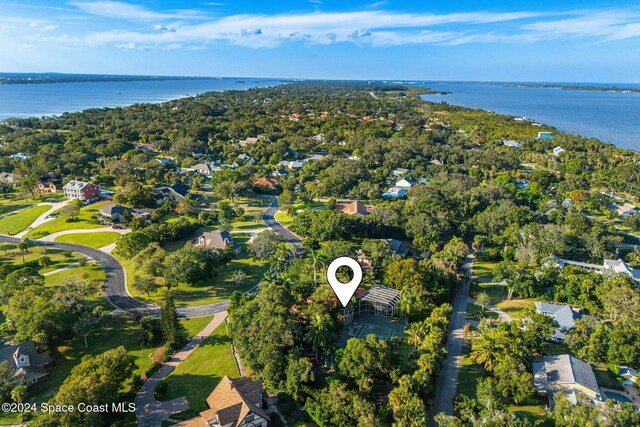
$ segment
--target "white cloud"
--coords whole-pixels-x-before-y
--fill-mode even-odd
[[[32,28],[36,28],[40,25],[36,22],[33,22],[29,24],[29,27]]]
[[[57,25],[46,25],[42,27],[39,29],[42,31],[53,31],[59,28]]]
[[[72,3],[86,12],[119,19],[162,22],[145,29],[124,30],[120,29],[93,32],[66,39],[70,43],[94,46],[112,44],[123,48],[172,49],[207,46],[214,42],[258,48],[275,47],[295,43],[310,45],[325,45],[339,43],[354,43],[361,47],[377,47],[424,44],[455,45],[470,43],[530,43],[546,39],[563,40],[569,37],[582,38],[590,37],[605,41],[627,39],[640,36],[640,8],[597,10],[581,10],[557,12],[475,12],[442,14],[424,13],[402,13],[385,10],[363,10],[347,12],[321,12],[269,14],[243,14],[207,19],[203,22],[195,22],[188,18],[190,11],[156,12],[138,5],[109,1]]]
[[[103,1],[72,1],[68,3],[72,6],[74,6],[80,11],[89,14],[109,18],[113,18],[131,21],[154,21],[178,19],[204,19],[204,15],[202,11],[186,10],[178,10],[162,12],[154,11],[139,5],[116,1],[105,0]]]

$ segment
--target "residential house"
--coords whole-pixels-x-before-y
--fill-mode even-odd
[[[564,304],[560,304],[541,302],[535,302],[536,312],[542,314],[552,317],[558,325],[557,331],[553,334],[552,338],[555,340],[562,341],[565,337],[567,332],[575,326],[575,321],[580,319],[583,315],[582,309]]]
[[[112,202],[108,202],[100,208],[99,212],[102,217],[107,218],[113,222],[122,222],[128,209],[126,207],[116,204]]]
[[[511,148],[520,148],[521,146],[522,145],[518,142],[514,140],[503,140],[503,144],[508,147]]]
[[[556,393],[565,393],[571,403],[576,404],[578,401],[578,394],[595,402],[602,402],[603,398],[598,385],[593,371],[591,365],[568,354],[562,354],[553,356],[544,356],[542,362],[533,362],[534,384],[534,389],[538,394],[548,395],[550,406],[553,406],[553,395]]]
[[[63,187],[64,196],[69,199],[79,200],[85,202],[94,201],[98,199],[100,195],[100,190],[97,185],[86,182],[76,180],[72,180],[67,183]]]
[[[558,156],[565,151],[562,147],[558,146],[556,146],[553,150],[553,155],[557,157]]]
[[[349,160],[358,161],[361,159],[359,156],[355,155],[352,155],[348,157]]]
[[[170,166],[175,165],[175,160],[172,158],[162,157],[158,157],[154,159],[154,160],[164,166]]]
[[[440,161],[436,159],[434,159],[429,162],[429,163],[435,166],[440,166],[444,164]]]
[[[408,178],[402,178],[402,179],[398,181],[395,183],[395,187],[405,188],[409,188],[413,187],[414,183],[413,180],[412,180]]]
[[[326,135],[321,133],[313,136],[312,135],[312,140],[317,141],[315,142],[320,142],[325,141],[326,137],[324,136]]]
[[[638,213],[639,211],[637,207],[633,205],[628,203],[624,203],[623,205],[615,205],[616,212],[619,216],[624,217],[626,217],[634,215]]]
[[[0,172],[0,181],[6,182],[12,184],[17,184],[19,177],[18,175],[8,172]]]
[[[515,182],[514,183],[517,189],[528,189],[530,185],[530,181],[526,179],[517,179],[513,181]]]
[[[360,217],[368,215],[373,211],[374,207],[373,205],[365,205],[357,200],[352,202],[337,202],[334,207],[335,210],[344,214],[351,216],[360,216]]]
[[[23,160],[29,159],[31,157],[21,152],[18,153],[16,153],[9,156],[9,158],[15,159],[15,158]]]
[[[240,252],[240,247],[235,245],[234,239],[228,231],[208,231],[210,232],[205,232],[195,239],[194,246],[210,249],[214,249],[222,251],[230,247],[234,248],[234,252],[238,255]]]
[[[147,151],[158,152],[158,151],[154,146],[153,144],[149,143],[137,143],[133,145],[135,146],[134,147],[139,149],[143,151]]]
[[[293,161],[283,161],[278,164],[289,169],[299,169],[303,167],[304,163],[300,161],[297,160]]]
[[[281,177],[279,176],[285,177],[289,176],[289,173],[284,169],[278,169],[272,173],[272,176],[277,177]]]
[[[175,427],[267,427],[271,419],[266,411],[268,408],[267,395],[260,381],[252,381],[246,377],[231,380],[228,376],[224,376],[206,400],[209,409],[201,412],[197,417],[175,424]]]
[[[208,177],[211,177],[214,171],[213,166],[212,164],[208,163],[201,163],[185,168],[181,168],[181,172],[186,173],[200,173]]]
[[[7,365],[13,372],[13,378],[16,383],[22,383],[33,384],[45,381],[49,375],[48,368],[53,360],[49,354],[45,352],[39,353],[36,349],[35,344],[31,341],[26,341],[22,343],[11,345],[3,345],[0,349],[0,361],[6,361]]]
[[[260,188],[261,190],[274,191],[276,190],[278,185],[279,185],[279,181],[275,179],[271,178],[262,177],[260,178],[252,178],[251,181],[255,186]]]
[[[542,131],[537,133],[537,138],[542,139],[554,139],[554,133]]]
[[[638,371],[630,367],[626,366],[620,366],[619,369],[618,375],[626,380],[621,384],[624,386],[629,385],[633,385],[637,384]]]
[[[41,195],[43,194],[54,193],[58,191],[58,187],[62,182],[62,177],[59,175],[45,175],[37,179],[33,191]]]
[[[180,183],[169,186],[158,187],[154,189],[155,194],[154,195],[157,204],[159,205],[163,204],[165,200],[172,200],[178,202],[183,200],[190,191],[190,189],[188,185]]]
[[[256,137],[249,137],[242,140],[239,140],[238,143],[241,147],[245,147],[243,146],[254,144],[258,142],[258,138]]]
[[[255,162],[255,160],[245,153],[238,155],[238,159],[248,163],[252,163],[253,165]]]
[[[394,177],[398,177],[399,178],[410,172],[410,170],[405,168],[397,168],[393,170],[391,172]]]
[[[395,186],[390,188],[385,192],[382,195],[383,198],[400,198],[405,196],[408,189],[404,188]]]
[[[325,156],[318,154],[314,154],[303,160],[303,162],[316,161],[322,160]]]
[[[635,269],[621,259],[614,260],[605,258],[602,265],[582,262],[565,259],[561,259],[557,257],[554,257],[546,263],[549,264],[554,264],[563,269],[567,265],[573,265],[584,268],[593,270],[597,270],[604,274],[621,274],[626,275],[638,282],[640,282],[640,270]]]

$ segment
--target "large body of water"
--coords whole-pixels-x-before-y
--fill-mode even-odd
[[[494,111],[498,113],[525,116],[539,122],[553,126],[565,132],[596,138],[622,147],[640,151],[640,93],[603,92],[578,90],[565,90],[557,88],[537,88],[506,86],[498,84],[474,83],[429,82],[422,85],[438,91],[451,92],[445,95],[422,95],[423,99],[436,102],[441,102]],[[624,85],[624,87],[640,87],[640,85]]]
[[[563,131],[596,138],[623,147],[640,151],[640,93],[626,93],[565,90],[554,88],[531,88],[482,83],[428,82],[423,85],[438,91],[451,92],[446,95],[423,95],[424,99],[436,102],[444,101],[453,104],[490,110],[500,113],[524,116],[555,127]],[[208,80],[168,80],[148,81],[17,84],[0,85],[0,120],[12,117],[23,117],[51,115],[80,111],[89,108],[124,106],[139,103],[155,103],[206,92],[276,85],[283,82],[276,79],[238,78],[224,78]]]
[[[138,103],[155,103],[211,91],[237,90],[281,84],[281,80],[249,78],[245,79],[223,78],[221,79],[177,80],[152,80],[113,82],[40,83],[34,84],[8,84],[0,85],[0,120],[12,117],[23,117],[57,115],[67,112],[75,112],[90,108],[126,106]]]

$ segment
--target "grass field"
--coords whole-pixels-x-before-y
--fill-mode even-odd
[[[493,319],[497,320],[499,318],[498,314],[490,311],[486,309],[482,313],[482,308],[475,304],[470,303],[467,307],[467,313],[466,318],[470,320],[474,320],[479,321],[483,318],[488,319]]]
[[[45,276],[45,286],[57,286],[67,284],[71,282],[80,282],[85,281],[101,283],[106,280],[106,275],[100,266],[96,262],[86,263],[84,268],[80,266],[69,268],[53,274]]]
[[[205,316],[187,319],[180,319],[180,322],[186,333],[189,338],[193,338],[195,336],[212,320],[214,316],[210,315],[211,316]]]
[[[191,410],[200,411],[207,409],[206,399],[219,382],[225,375],[231,377],[238,377],[239,373],[231,349],[231,342],[226,330],[226,324],[222,323],[204,342],[163,381],[169,384],[169,392],[162,398],[168,400],[186,395]]]
[[[259,283],[268,268],[268,263],[264,261],[254,261],[248,253],[247,241],[250,237],[246,234],[233,234],[235,242],[241,246],[241,254],[235,258],[228,264],[220,269],[217,276],[200,285],[195,285],[182,283],[172,289],[177,307],[182,307],[196,306],[213,303],[227,299],[234,290],[245,291]],[[129,285],[129,292],[137,298],[148,303],[159,303],[162,299],[162,292],[157,292],[149,297],[136,291],[133,287]],[[245,272],[247,277],[244,283],[238,286],[232,281],[232,275],[237,269]],[[132,283],[133,277],[133,262],[120,260],[127,271],[128,284]],[[178,249],[173,247],[167,247],[168,251]]]
[[[49,205],[44,205],[42,206],[34,206],[18,212],[0,218],[0,234],[6,234],[13,235],[19,233],[25,229],[42,214],[48,211],[52,207]]]
[[[104,227],[104,225],[98,222],[95,217],[98,213],[101,206],[106,202],[97,203],[81,208],[80,213],[76,221],[67,222],[68,218],[60,216],[52,220],[47,222],[32,230],[27,235],[28,237],[37,238],[41,237],[61,231],[76,229],[87,229]]]
[[[39,203],[47,202],[51,200],[62,200],[62,194],[46,194],[37,199],[31,197],[25,198],[14,193],[10,193],[6,198],[0,196],[0,215],[4,214],[32,206]]]
[[[277,211],[275,215],[275,219],[281,224],[284,226],[288,226],[292,224],[294,219],[294,218],[287,214],[286,212],[282,211]]]
[[[493,280],[493,270],[498,263],[494,261],[482,261],[474,260],[472,270],[472,274],[480,279],[484,279]]]
[[[470,290],[473,298],[477,293],[482,292],[487,293],[490,297],[490,305],[495,305],[500,303],[505,300],[507,295],[506,288],[504,285],[493,283],[479,283],[473,282]]]
[[[527,299],[513,299],[511,300],[505,300],[501,302],[496,305],[499,309],[506,312],[510,317],[520,319],[526,316],[524,313],[526,308],[534,308],[533,300]]]
[[[78,244],[95,248],[100,248],[111,244],[118,240],[120,234],[116,232],[94,232],[96,233],[74,234],[67,234],[59,236],[54,239],[57,242],[62,242]]]
[[[24,259],[26,262],[46,256],[50,258],[51,264],[45,268],[39,267],[38,272],[42,274],[76,263],[86,256],[73,252],[68,252],[57,249],[48,248],[41,246],[35,246],[30,248],[28,253],[25,254]],[[22,254],[17,250],[15,245],[0,243],[0,256],[5,261],[16,264],[22,264]]]

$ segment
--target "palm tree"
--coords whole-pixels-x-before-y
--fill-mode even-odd
[[[510,343],[512,339],[506,331],[494,329],[488,329],[473,341],[470,356],[472,361],[481,365],[489,372],[493,371],[496,364],[506,356],[510,354]]]
[[[276,249],[276,251],[271,261],[271,266],[273,270],[276,274],[276,278],[283,272],[287,261],[290,255],[290,247],[286,244],[280,244]]]
[[[88,346],[87,337],[90,333],[92,328],[92,322],[88,318],[84,317],[78,320],[74,325],[74,331],[80,336],[84,337],[85,348],[89,347]]]
[[[424,338],[424,330],[421,323],[411,323],[406,331],[408,342],[411,346],[417,349],[419,348]]]
[[[314,289],[317,289],[318,280],[317,277],[318,269],[325,267],[326,263],[326,258],[322,252],[316,249],[310,249],[309,252],[310,257],[313,269],[313,275]]]
[[[329,314],[317,313],[311,314],[306,330],[306,340],[311,344],[312,348],[316,355],[316,362],[318,359],[319,350],[327,348],[330,342],[331,332],[333,325],[333,320]]]

